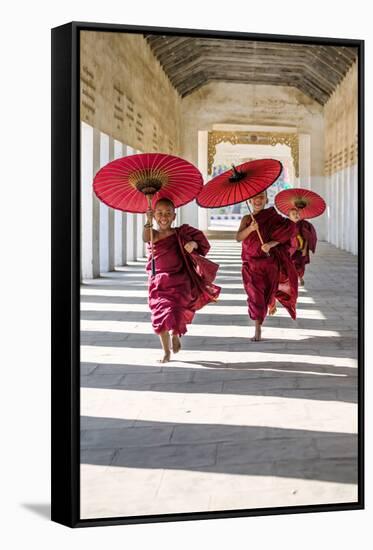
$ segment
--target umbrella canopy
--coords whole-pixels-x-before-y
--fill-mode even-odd
[[[301,219],[313,218],[321,215],[325,210],[326,204],[323,198],[313,191],[307,189],[297,188],[287,189],[280,192],[275,196],[275,205],[278,210],[287,216],[292,208],[297,208]]]
[[[152,207],[160,198],[169,198],[177,208],[191,201],[197,196],[203,185],[203,179],[199,170],[190,163],[181,158],[166,154],[152,153],[132,155],[114,160],[110,162],[98,171],[94,179],[93,186],[96,196],[107,205],[118,210],[135,213],[145,213],[149,206],[149,201],[147,196],[152,198]]]
[[[282,165],[280,161],[272,159],[261,159],[257,160],[249,161],[231,169],[215,177],[206,184],[198,195],[197,202],[200,206],[207,208],[214,208],[232,205],[238,203],[245,201],[263,191],[273,184],[279,176],[282,170]]]

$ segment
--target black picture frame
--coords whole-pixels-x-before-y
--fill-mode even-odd
[[[52,520],[70,527],[82,527],[107,525],[225,518],[363,509],[364,505],[364,40],[291,36],[218,31],[77,22],[73,22],[52,29],[52,205],[52,387],[52,471]],[[79,323],[80,319],[80,151],[80,128],[79,101],[80,61],[79,56],[80,32],[85,30],[111,32],[140,33],[192,36],[300,43],[305,44],[350,46],[358,49],[358,152],[358,192],[359,210],[358,239],[359,245],[358,296],[358,397],[359,401],[358,424],[358,502],[350,503],[210,512],[181,513],[146,516],[80,519],[79,509],[80,499],[79,485],[80,481],[79,469],[80,465],[79,447],[80,381],[79,373],[80,353]]]

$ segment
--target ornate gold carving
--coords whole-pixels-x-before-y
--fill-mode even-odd
[[[211,174],[213,162],[216,152],[216,147],[219,143],[228,142],[234,145],[239,144],[271,145],[282,144],[289,146],[291,150],[291,154],[293,159],[296,177],[299,177],[299,142],[298,135],[294,133],[268,132],[220,131],[208,132],[208,173]]]

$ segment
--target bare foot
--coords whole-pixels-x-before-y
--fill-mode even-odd
[[[170,361],[170,357],[171,353],[170,351],[165,351],[164,355],[162,359],[157,360],[157,362],[161,363],[165,363],[169,361]]]
[[[172,335],[172,350],[175,354],[179,352],[181,348],[181,343],[178,335]]]
[[[261,325],[257,322],[256,321],[255,329],[255,333],[253,337],[252,336],[251,341],[261,341]]]
[[[169,362],[171,353],[170,348],[170,336],[168,331],[164,331],[159,334],[164,354],[163,358],[157,362],[164,363]]]

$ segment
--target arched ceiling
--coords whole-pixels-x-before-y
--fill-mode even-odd
[[[326,102],[357,57],[357,49],[352,47],[328,46],[282,43],[214,38],[165,36],[161,35],[144,35],[153,52],[181,97],[185,97],[207,83],[214,81],[234,82],[252,84],[268,84],[295,87],[322,105]]]

